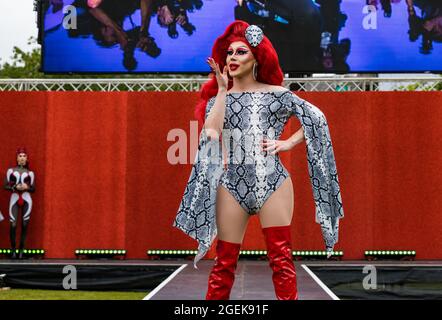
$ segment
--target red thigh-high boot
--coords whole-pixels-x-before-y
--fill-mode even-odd
[[[216,249],[216,254],[215,263],[211,271],[208,282],[208,289],[206,297],[206,300],[229,300],[231,289],[233,285],[235,276],[235,272],[241,244],[229,242],[218,239]]]
[[[275,290],[276,296],[278,300],[297,300],[298,298],[295,266],[293,262],[291,250],[291,240],[290,225],[286,226],[279,226],[263,228],[263,232],[266,242],[270,267],[273,271],[273,275],[272,278]]]

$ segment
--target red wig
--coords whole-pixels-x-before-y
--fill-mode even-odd
[[[279,64],[279,60],[276,51],[268,38],[264,35],[263,39],[258,46],[254,47],[250,45],[245,36],[245,31],[249,25],[246,21],[236,20],[227,27],[223,35],[217,38],[212,49],[212,57],[219,66],[221,72],[226,64],[227,52],[229,46],[232,42],[241,41],[245,43],[250,49],[258,63],[257,81],[273,85],[281,85],[283,81],[283,73]],[[204,122],[206,106],[209,99],[217,94],[218,90],[218,86],[216,78],[212,71],[210,80],[203,85],[200,94],[200,100],[195,109],[195,116],[202,124]],[[233,83],[229,80],[228,89],[232,87]]]

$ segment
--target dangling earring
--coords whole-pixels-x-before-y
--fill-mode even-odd
[[[258,74],[257,69],[257,65],[259,64],[255,63],[254,62],[253,69],[253,77],[256,82]]]

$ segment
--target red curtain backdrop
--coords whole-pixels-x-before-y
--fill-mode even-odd
[[[147,249],[196,249],[197,243],[172,225],[190,172],[196,146],[189,144],[194,106],[198,98],[197,93],[175,92],[111,93],[97,92],[0,92],[0,170],[4,179],[7,168],[15,164],[15,147],[23,145],[28,148],[31,168],[36,172],[36,189],[28,234],[27,248],[45,248],[47,258],[73,258],[76,248],[125,248],[128,258],[146,258]],[[340,222],[340,237],[335,249],[345,251],[344,259],[363,259],[366,249],[412,249],[417,251],[417,259],[442,259],[442,249],[438,244],[442,242],[441,187],[442,133],[442,92],[316,92],[297,94],[319,107],[327,117],[335,153],[344,207],[345,217]],[[314,222],[314,205],[307,167],[305,142],[290,151],[281,153],[282,161],[292,176],[295,193],[295,208],[292,226],[293,248],[299,250],[320,250],[324,248],[319,225]],[[187,164],[169,164],[167,151],[177,141],[168,141],[167,136],[173,129],[187,138]],[[242,249],[265,249],[258,217],[254,216],[250,221]],[[0,223],[0,247],[9,247],[9,228],[7,220]],[[0,210],[7,219],[8,213],[9,193],[4,189],[0,194]],[[292,118],[282,135],[284,140],[301,126],[297,118]],[[214,258],[214,245],[206,258]]]

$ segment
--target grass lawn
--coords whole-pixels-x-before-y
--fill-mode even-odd
[[[100,291],[90,291],[68,290],[44,290],[22,289],[13,289],[9,290],[0,290],[0,300],[142,300],[149,292],[122,292]]]

